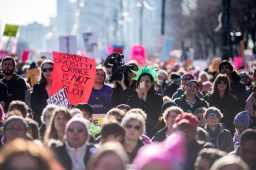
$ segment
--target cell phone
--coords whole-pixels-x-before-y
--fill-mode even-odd
[[[145,81],[141,81],[139,85],[140,90],[141,89],[145,89]]]

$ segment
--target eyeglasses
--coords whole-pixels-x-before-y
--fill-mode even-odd
[[[221,84],[227,84],[227,81],[219,81],[216,83]]]
[[[73,129],[71,128],[67,130],[69,133],[76,133],[74,132],[78,133],[82,133],[86,130],[79,128],[81,129]]]
[[[10,132],[12,132],[16,131],[17,132],[25,132],[26,130],[27,129],[16,127],[18,128],[12,127],[8,127],[4,130]]]
[[[132,128],[138,131],[142,128],[141,127],[137,125],[134,126],[130,124],[128,124],[124,126],[126,127],[124,128],[131,129]]]
[[[42,68],[42,71],[45,72],[52,72],[53,70],[53,68]]]

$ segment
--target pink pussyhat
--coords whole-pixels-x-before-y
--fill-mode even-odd
[[[165,141],[158,143],[149,144],[142,147],[138,152],[138,153],[133,162],[133,164],[136,170],[141,170],[145,168],[153,165],[157,167],[157,169],[162,170],[183,170],[184,165],[185,161],[185,142],[184,144],[185,139],[184,134],[181,132],[177,132],[179,133],[175,133],[169,137]]]

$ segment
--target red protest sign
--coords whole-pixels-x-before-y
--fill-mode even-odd
[[[22,62],[24,62],[28,60],[29,55],[29,51],[28,50],[24,50],[26,51],[23,51],[22,56]]]
[[[63,88],[48,98],[47,101],[48,104],[54,104],[58,106],[62,106],[68,108],[68,109],[71,108],[69,102],[64,88]]]
[[[54,69],[53,70],[53,80],[50,95],[52,95],[58,91],[62,88],[65,88],[69,102],[73,105],[77,105],[79,103],[83,102],[87,103],[88,99],[89,99],[94,82],[94,79],[96,71],[96,67],[95,60],[77,55],[64,53],[53,52]]]

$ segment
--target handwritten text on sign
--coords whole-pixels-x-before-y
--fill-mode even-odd
[[[94,82],[94,79],[96,71],[96,67],[95,60],[77,55],[73,54],[61,53],[55,52],[53,53],[54,63],[53,78],[53,82],[51,90],[51,94],[52,94],[62,88],[65,88],[66,90],[69,101],[71,104],[75,105],[82,102],[87,102],[89,98]]]
[[[47,99],[47,103],[50,104],[55,104],[59,106],[64,106],[62,107],[70,108],[70,105],[66,95],[65,90],[63,87],[62,89],[51,96]]]

